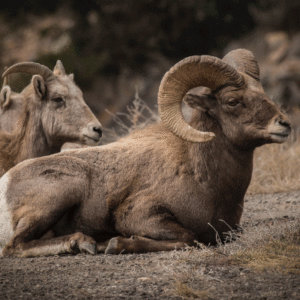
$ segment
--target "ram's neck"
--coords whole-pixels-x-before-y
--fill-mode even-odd
[[[253,162],[253,151],[243,151],[234,146],[224,135],[218,122],[208,116],[204,113],[194,116],[190,125],[202,131],[209,131],[214,132],[216,136],[212,141],[205,143],[191,143],[189,152],[190,156],[191,166],[193,168],[196,180],[209,186],[211,186],[213,191],[217,189],[212,188],[218,185],[218,190],[225,194],[227,193],[234,194],[239,198],[243,197],[249,185],[251,179]]]

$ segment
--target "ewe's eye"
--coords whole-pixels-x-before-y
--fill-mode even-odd
[[[240,102],[236,99],[231,99],[233,100],[229,100],[227,104],[230,106],[235,106]]]
[[[62,103],[63,101],[62,97],[57,97],[55,98],[54,98],[51,100],[57,103]]]

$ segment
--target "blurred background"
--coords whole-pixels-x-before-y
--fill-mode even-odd
[[[137,96],[145,101],[149,107],[155,111],[158,87],[163,74],[175,63],[186,56],[206,54],[222,57],[229,51],[241,47],[251,50],[259,61],[262,83],[269,96],[286,110],[299,107],[300,99],[300,0],[279,1],[269,0],[243,1],[239,0],[228,1],[218,0],[125,0],[91,0],[87,1],[71,0],[64,1],[52,0],[39,1],[35,0],[25,1],[20,7],[20,2],[16,0],[2,2],[0,10],[0,70],[22,61],[37,61],[53,69],[57,59],[62,60],[67,72],[75,74],[75,81],[84,92],[85,100],[105,127],[114,127],[113,115],[118,112],[126,112],[128,107]],[[16,84],[15,90],[20,89],[20,85]]]

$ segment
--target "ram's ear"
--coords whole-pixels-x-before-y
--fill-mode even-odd
[[[39,75],[34,75],[32,79],[32,81],[35,92],[39,98],[41,100],[46,97],[47,89],[47,87],[43,78]]]
[[[187,93],[184,98],[183,100],[191,107],[199,110],[206,111],[210,110],[215,107],[217,102],[216,98],[213,94],[210,89],[204,87],[201,91],[196,94],[191,93]]]
[[[11,101],[11,88],[7,85],[3,87],[0,93],[0,104],[1,108],[5,108],[8,107]]]

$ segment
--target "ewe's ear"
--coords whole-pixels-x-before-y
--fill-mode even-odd
[[[59,60],[57,60],[56,64],[53,70],[54,75],[59,76],[67,75],[66,74],[65,69],[61,61]]]
[[[32,79],[32,81],[35,92],[40,99],[41,100],[46,96],[47,88],[44,79],[39,75],[34,75]]]
[[[210,89],[204,87],[201,91],[196,94],[190,93],[186,94],[183,100],[191,107],[198,110],[207,111],[215,107],[217,101],[215,97],[212,93]]]
[[[8,86],[4,86],[1,91],[0,94],[0,104],[1,108],[5,108],[6,107],[10,104],[11,100],[11,88]]]

